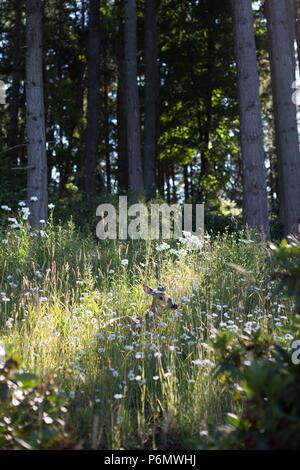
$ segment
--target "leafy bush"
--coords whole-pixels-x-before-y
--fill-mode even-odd
[[[229,449],[298,449],[300,445],[300,366],[292,363],[290,349],[278,341],[275,336],[261,329],[241,337],[236,337],[229,332],[220,332],[213,344],[217,357],[217,365],[216,372],[221,382],[232,392],[234,399],[240,402],[242,411],[239,416],[228,412],[227,419],[227,425],[221,428],[215,440],[214,447]],[[286,335],[286,340],[300,337],[300,246],[297,240],[291,240],[289,245],[285,240],[275,252],[275,261],[280,270],[273,274],[273,279],[280,279],[279,288],[286,290],[289,295],[293,295],[295,299],[296,312],[290,328],[290,333]]]
[[[0,448],[7,450],[19,450],[24,449],[29,450],[44,449],[64,448],[68,447],[69,438],[65,430],[65,423],[63,416],[67,411],[66,406],[66,400],[63,394],[56,388],[53,376],[48,376],[45,381],[40,381],[37,376],[27,372],[22,372],[19,368],[18,362],[13,358],[8,360],[0,371]]]

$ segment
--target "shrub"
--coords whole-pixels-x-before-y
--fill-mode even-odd
[[[220,332],[213,344],[218,359],[216,372],[220,380],[232,393],[234,398],[242,403],[240,416],[228,412],[227,419],[227,425],[221,428],[215,440],[214,447],[229,449],[298,449],[300,445],[300,367],[292,363],[290,350],[283,345],[275,336],[260,329],[250,334],[237,338],[227,332]],[[279,271],[274,272],[273,279],[280,279],[279,288],[287,291],[288,295],[294,296],[296,312],[290,328],[290,333],[286,335],[286,339],[300,338],[300,245],[296,240],[292,240],[289,244],[284,240],[276,250],[274,260]]]
[[[65,430],[65,426],[64,415],[67,411],[66,406],[66,400],[62,392],[57,389],[54,382],[54,377],[50,375],[42,382],[37,376],[27,372],[20,370],[18,362],[11,357],[0,371],[0,448],[3,450],[27,450],[63,448],[68,447],[69,438]]]

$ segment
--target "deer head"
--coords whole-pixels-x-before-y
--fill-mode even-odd
[[[154,289],[149,286],[145,283],[143,281],[143,285],[144,291],[145,293],[152,296],[152,304],[150,309],[150,313],[154,314],[159,312],[159,308],[170,309],[176,309],[178,308],[178,304],[174,302],[173,298],[167,294],[164,287],[160,285],[159,285],[157,289]]]

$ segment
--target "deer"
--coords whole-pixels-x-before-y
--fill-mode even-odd
[[[167,310],[174,309],[178,309],[178,304],[174,301],[172,297],[167,294],[165,288],[160,285],[156,289],[152,288],[143,281],[143,288],[145,293],[152,296],[152,304],[150,308],[147,313],[146,320],[147,324],[155,316],[159,317],[161,308]]]

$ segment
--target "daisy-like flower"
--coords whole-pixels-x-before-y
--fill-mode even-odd
[[[127,267],[129,263],[129,260],[127,259],[123,259],[122,261],[121,259],[121,264],[123,267]]]
[[[1,209],[8,212],[11,212],[11,208],[9,206],[5,205],[1,205]]]
[[[30,202],[37,202],[38,201],[38,197],[36,196],[31,196],[30,198]]]
[[[115,400],[119,400],[123,398],[123,394],[115,394],[114,397]]]

